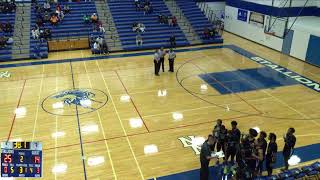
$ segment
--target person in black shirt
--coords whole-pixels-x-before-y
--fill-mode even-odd
[[[282,170],[288,170],[289,165],[288,162],[288,161],[293,153],[294,148],[296,141],[296,137],[294,136],[295,130],[294,128],[289,128],[286,135],[285,134],[284,140],[285,144],[283,150],[283,154],[285,166],[286,167]]]
[[[261,175],[263,171],[263,163],[265,159],[265,157],[267,146],[267,141],[265,139],[267,136],[266,132],[262,131],[261,130],[259,138],[257,139],[259,143],[260,145],[261,143],[261,148],[263,151],[263,160],[260,160],[257,168],[258,170],[258,174]]]
[[[270,141],[268,145],[266,156],[266,167],[268,174],[268,176],[270,176],[272,175],[273,165],[276,161],[276,156],[278,148],[277,146],[276,139],[276,135],[274,133],[270,133],[269,135],[269,139]]]
[[[224,153],[226,153],[225,149],[227,140],[227,130],[224,125],[221,125],[221,127],[220,131],[218,135],[217,144],[217,151],[218,153],[221,149]]]
[[[213,129],[212,134],[215,138],[215,139],[219,139],[218,138],[222,124],[222,120],[220,119],[218,119],[216,123],[216,124]],[[215,142],[212,146],[213,149],[212,150],[216,149],[215,148],[216,143]]]
[[[211,135],[209,135],[207,140],[202,144],[200,154],[200,161],[201,165],[200,174],[200,180],[208,180],[209,174],[209,163],[211,159],[216,159],[216,158],[211,156],[211,151],[210,146],[211,146],[215,143],[216,139]]]
[[[226,160],[227,162],[230,156],[232,164],[234,162],[234,158],[239,151],[239,147],[240,143],[241,133],[239,129],[237,127],[237,123],[236,121],[232,121],[231,124],[232,128],[233,129],[228,132],[228,139],[226,153]]]

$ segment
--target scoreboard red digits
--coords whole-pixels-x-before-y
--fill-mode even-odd
[[[41,159],[40,156],[33,156],[33,163],[37,164],[41,163]]]
[[[42,143],[38,142],[1,142],[1,177],[42,177]]]

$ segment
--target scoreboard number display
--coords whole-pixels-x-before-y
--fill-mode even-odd
[[[1,177],[42,177],[42,142],[1,142]]]

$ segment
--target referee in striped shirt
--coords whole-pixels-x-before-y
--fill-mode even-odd
[[[166,53],[166,52],[162,46],[160,50],[159,49],[160,62],[162,66],[162,70],[164,73],[164,61]]]
[[[169,72],[174,72],[174,61],[176,57],[176,53],[174,52],[172,48],[171,47],[168,53],[169,58],[168,56],[169,64]]]
[[[161,63],[160,60],[159,50],[155,50],[154,57],[154,61],[155,75],[158,76],[159,76],[160,64]]]

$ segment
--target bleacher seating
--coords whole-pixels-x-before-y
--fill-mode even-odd
[[[10,60],[12,56],[11,55],[12,45],[9,45],[4,48],[0,48],[0,61],[5,61]],[[14,28],[15,18],[15,13],[3,14],[2,12],[0,15],[0,22],[3,23],[10,22],[10,23]],[[13,36],[13,32],[11,33],[0,32],[0,36],[12,37]]]
[[[166,24],[159,24],[157,15],[160,13],[167,16],[172,16],[170,12],[165,4],[162,0],[151,0],[153,8],[153,12],[150,14],[144,15],[143,11],[136,11],[134,5],[133,0],[122,0],[120,1],[109,1],[108,4],[110,8],[121,42],[124,50],[149,49],[154,48],[158,48],[162,46],[167,47],[169,46],[169,39],[172,34],[176,35],[176,40],[177,46],[189,45],[189,43],[179,26],[171,27]],[[135,22],[142,23],[146,26],[146,31],[142,34],[143,42],[143,46],[136,46],[136,33],[132,31],[132,24]]]
[[[82,19],[84,14],[90,15],[97,12],[96,9],[95,4],[92,0],[92,2],[86,2],[82,1],[78,2],[62,2],[58,1],[62,6],[68,4],[71,10],[69,14],[65,14],[63,21],[58,23],[58,25],[53,27],[50,23],[45,23],[44,28],[48,28],[51,29],[52,35],[52,39],[69,39],[83,37],[89,37],[91,33],[92,34],[100,34],[97,32],[93,32],[93,26],[90,24],[85,24]],[[33,7],[32,13],[33,11],[32,18],[32,23],[33,27],[34,27],[36,19],[36,14],[34,9]],[[42,7],[46,0],[39,0],[38,2]],[[51,11],[54,12],[56,7],[53,5],[51,5]]]
[[[320,162],[315,162],[313,164],[299,168],[295,168],[287,170],[278,174],[273,175],[269,177],[259,177],[255,179],[257,180],[279,180],[286,179],[284,180],[297,179],[301,179],[301,180],[305,179],[316,180],[320,179]]]
[[[208,19],[197,5],[195,1],[176,0],[176,2],[183,13],[189,21],[193,28],[195,30],[199,37],[201,37],[203,43],[220,43],[223,41],[222,40],[221,36],[217,36],[213,39],[209,40],[203,38],[203,36],[204,28],[207,27],[211,28],[213,26],[211,22]]]

